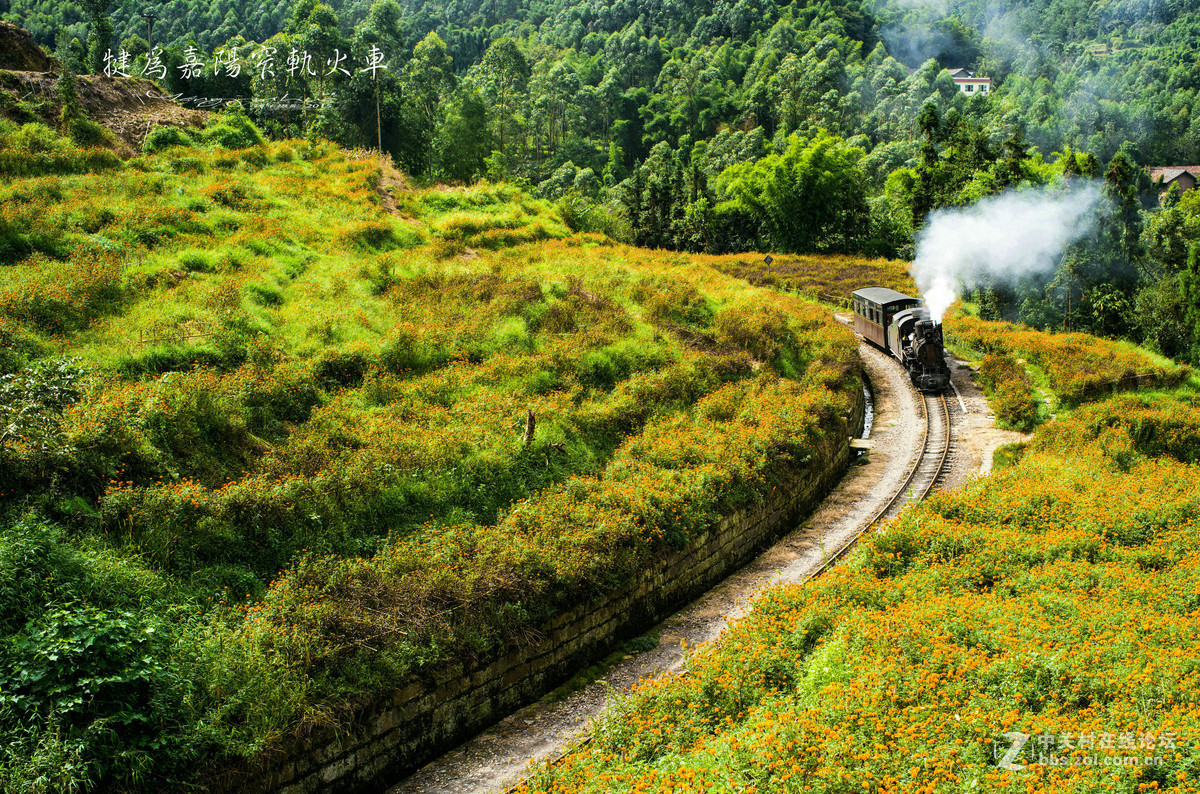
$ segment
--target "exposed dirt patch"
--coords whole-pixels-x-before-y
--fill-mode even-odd
[[[43,72],[59,66],[57,61],[49,57],[33,39],[28,31],[8,22],[0,21],[0,69]]]
[[[151,80],[94,76],[78,76],[76,89],[80,106],[90,118],[113,133],[118,142],[116,148],[123,156],[130,156],[140,150],[147,134],[156,126],[194,127],[203,125],[209,115],[206,111],[181,107],[176,103]],[[55,88],[58,75],[50,72],[30,71],[0,71],[0,88],[36,110],[44,123],[56,127],[61,106]]]
[[[390,157],[380,158],[380,176],[377,186],[377,190],[384,208],[389,214],[402,214],[395,197],[396,192],[405,192],[411,189],[407,179],[401,171],[396,168]]]

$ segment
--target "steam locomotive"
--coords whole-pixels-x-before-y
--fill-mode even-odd
[[[853,291],[854,329],[865,338],[888,351],[901,362],[909,374],[913,384],[922,391],[935,392],[943,390],[949,383],[950,371],[945,362],[941,324],[934,321],[918,299],[881,287],[869,287]]]

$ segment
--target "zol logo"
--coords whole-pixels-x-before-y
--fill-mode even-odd
[[[997,766],[1002,769],[1010,771],[1019,771],[1025,769],[1025,765],[1013,763],[1032,736],[1031,735],[1015,731],[1011,731],[1000,735],[1005,739],[1011,740],[1011,745],[1005,753],[997,761]],[[994,755],[999,755],[1003,744],[999,742],[993,742]]]

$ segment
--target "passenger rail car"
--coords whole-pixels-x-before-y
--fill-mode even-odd
[[[949,384],[950,372],[945,362],[941,324],[933,321],[918,299],[881,287],[869,287],[853,291],[854,328],[857,333],[887,351],[902,363],[915,386],[924,391],[941,391]]]

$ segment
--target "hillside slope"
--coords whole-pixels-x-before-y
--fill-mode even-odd
[[[67,127],[66,116],[72,116],[84,122],[73,130],[77,144],[109,146],[127,157],[141,150],[147,136],[156,126],[184,128],[202,126],[208,114],[199,110],[181,107],[155,83],[145,79],[86,76],[75,78],[67,94],[60,82],[62,65],[47,56],[24,30],[7,23],[0,24],[0,118],[21,124],[38,122],[55,127]],[[64,102],[73,103],[74,107],[64,116]]]

